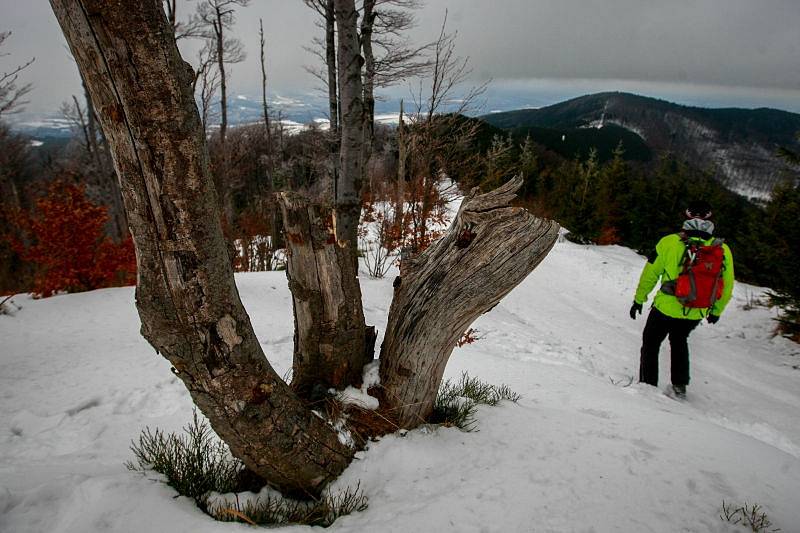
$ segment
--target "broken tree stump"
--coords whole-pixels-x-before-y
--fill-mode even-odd
[[[405,261],[401,268],[402,279],[397,280],[380,357],[380,374],[386,400],[397,416],[402,427],[411,428],[425,422],[431,414],[446,364],[458,339],[475,319],[492,308],[530,273],[546,256],[556,241],[559,228],[558,223],[536,217],[523,208],[509,206],[523,182],[521,178],[515,178],[493,191],[481,195],[476,187],[464,200],[455,219],[446,233],[417,257]]]

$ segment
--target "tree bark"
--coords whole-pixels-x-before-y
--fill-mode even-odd
[[[373,358],[375,337],[374,328],[366,327],[362,308],[360,288],[349,249],[338,244],[333,231],[330,209],[310,203],[298,194],[284,192],[279,195],[283,217],[288,253],[287,276],[292,294],[295,324],[295,338],[292,387],[302,397],[317,400],[330,388],[342,389],[349,385],[360,386],[364,364]]]
[[[224,29],[220,8],[215,6],[216,19],[213,29],[216,41],[217,57],[218,68],[220,75],[220,109],[221,113],[220,132],[220,141],[224,152],[225,148],[226,136],[228,123],[227,118],[227,84],[225,68]]]
[[[103,183],[103,188],[108,190],[108,202],[114,240],[124,241],[128,236],[128,227],[119,184],[112,165],[103,134],[100,132],[100,143],[98,143],[98,134],[96,120],[96,112],[86,85],[82,78],[82,85],[86,103],[88,135],[91,148],[97,169]]]
[[[398,166],[397,175],[395,181],[395,189],[394,194],[395,198],[394,219],[395,231],[398,236],[405,234],[405,190],[406,184],[409,180],[409,155],[408,138],[404,121],[404,103],[401,98],[398,125],[396,134],[398,149]]]
[[[373,149],[374,137],[374,119],[375,99],[374,95],[375,81],[375,60],[372,43],[373,28],[376,16],[375,9],[376,0],[363,0],[363,15],[361,25],[361,47],[363,52],[364,62],[363,95],[363,113],[364,127],[363,156],[363,171],[366,176]]]
[[[267,78],[266,69],[265,46],[265,40],[263,28],[263,20],[259,18],[260,52],[260,62],[262,78],[262,96],[263,116],[265,124],[265,129],[267,145],[267,150],[270,161],[269,173],[271,177],[273,172],[272,164],[273,152],[269,112],[267,97]]]
[[[328,79],[328,97],[330,120],[330,129],[331,135],[335,143],[338,144],[338,131],[339,125],[338,108],[339,102],[338,97],[337,58],[335,38],[335,13],[334,0],[327,0],[325,7],[326,49],[326,63]]]
[[[380,374],[386,400],[404,428],[412,428],[427,420],[431,413],[446,364],[458,339],[477,317],[491,309],[538,265],[555,243],[559,228],[555,222],[537,218],[522,208],[508,205],[523,182],[519,177],[491,192],[479,195],[477,187],[465,198],[455,219],[446,234],[417,257],[405,261],[401,267],[401,278],[396,280],[394,298],[391,305],[385,338],[382,346]]]
[[[229,155],[226,144],[228,123],[227,110],[227,82],[225,68],[225,49],[223,16],[218,4],[214,6],[216,18],[212,25],[215,39],[217,67],[219,72],[220,84],[220,114],[219,145],[220,167],[217,171],[218,177],[218,186],[226,227],[229,231],[233,228],[234,218],[233,193],[232,185],[229,181]],[[235,249],[231,243],[228,248],[235,253]]]
[[[225,247],[208,161],[205,140],[191,90],[192,76],[188,65],[181,58],[159,0],[51,0],[51,4],[87,85],[112,152],[136,249],[138,276],[136,299],[144,337],[169,361],[218,435],[230,446],[232,453],[276,488],[288,493],[317,494],[348,465],[353,455],[326,422],[306,408],[270,366],[263,353],[239,297]]]
[[[361,201],[363,126],[362,84],[361,71],[363,60],[361,56],[357,27],[357,12],[355,8],[354,0],[335,0],[335,12],[338,34],[338,66],[339,92],[341,99],[341,129],[340,166],[336,194],[334,225],[336,237],[342,245],[349,246],[355,263],[357,248],[357,233],[360,216]]]

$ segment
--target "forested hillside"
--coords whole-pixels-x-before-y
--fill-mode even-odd
[[[776,154],[780,146],[798,147],[796,135],[800,128],[800,115],[773,109],[713,109],[683,106],[661,100],[625,93],[600,93],[586,96],[538,109],[529,109],[485,115],[481,117],[494,126],[513,131],[523,128],[538,127],[561,131],[565,136],[583,129],[604,129],[612,125],[628,130],[628,135],[639,136],[632,143],[622,138],[631,159],[641,159],[642,149],[657,154],[670,153],[680,160],[711,174],[726,187],[747,197],[768,198],[773,188],[787,178],[797,179],[800,167],[788,163]],[[601,160],[609,152],[600,149]]]

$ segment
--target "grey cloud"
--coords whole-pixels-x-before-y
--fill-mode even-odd
[[[447,9],[450,29],[458,31],[458,53],[471,58],[475,79],[586,78],[635,80],[741,87],[761,87],[786,91],[800,91],[800,69],[796,68],[800,51],[800,3],[796,0],[660,0],[428,0],[426,7],[418,12],[419,26],[411,33],[415,43],[433,40]],[[237,90],[256,94],[260,83],[258,60],[258,19],[263,18],[268,41],[268,64],[271,87],[278,91],[295,91],[314,88],[318,83],[301,68],[315,60],[302,49],[319,30],[314,26],[314,14],[299,0],[253,0],[250,7],[239,11],[236,33],[244,42],[249,56],[246,62],[232,68],[232,84]],[[47,1],[0,0],[0,28],[15,31],[7,49],[14,57],[0,58],[0,70],[6,70],[10,63],[34,56],[38,59],[25,76],[35,84],[30,111],[49,111],[80,89],[78,77]],[[178,2],[185,15],[192,9],[193,2]],[[187,59],[192,60],[195,46],[182,47]]]

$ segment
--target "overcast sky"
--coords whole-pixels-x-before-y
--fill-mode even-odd
[[[695,94],[720,95],[707,101],[754,107],[765,105],[800,111],[800,0],[427,0],[427,5],[417,13],[419,22],[410,37],[420,44],[434,39],[447,8],[449,28],[458,31],[458,54],[470,57],[476,81],[493,77],[495,85],[538,88],[542,85],[571,87],[587,92],[617,88],[661,96],[676,94],[675,98],[692,103]],[[263,18],[268,41],[269,76],[273,92],[296,92],[313,89],[317,83],[302,67],[315,61],[303,48],[319,30],[314,26],[314,13],[299,0],[251,0],[251,6],[239,11],[235,33],[244,41],[249,60],[232,68],[231,85],[240,93],[259,94],[258,19]],[[12,56],[0,58],[0,72],[7,71],[16,64],[35,56],[36,61],[22,76],[35,85],[27,110],[38,113],[57,110],[59,103],[81,92],[76,70],[65,48],[65,42],[46,0],[0,0],[0,29],[15,32],[3,50]],[[193,9],[194,1],[178,1],[185,17]]]

